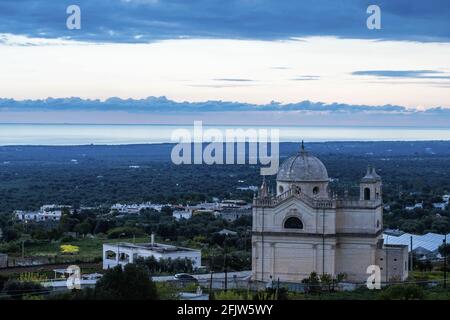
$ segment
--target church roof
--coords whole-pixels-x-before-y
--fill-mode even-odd
[[[298,182],[327,181],[329,180],[327,170],[323,163],[316,157],[305,151],[302,142],[302,147],[301,151],[297,154],[288,158],[287,160],[282,163],[279,169],[277,176],[277,181],[286,182]]]

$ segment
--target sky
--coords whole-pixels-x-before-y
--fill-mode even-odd
[[[329,1],[213,0],[101,0],[95,1],[1,0],[0,8],[0,122],[69,121],[74,117],[78,123],[90,121],[89,112],[104,113],[107,122],[139,122],[171,121],[160,117],[166,113],[179,122],[189,112],[211,118],[213,113],[230,113],[229,122],[240,112],[265,114],[253,117],[268,122],[267,114],[276,114],[281,123],[317,118],[327,114],[346,123],[356,124],[372,114],[398,119],[403,114],[404,124],[431,123],[450,124],[450,56],[450,0],[396,0],[382,1],[344,0]],[[367,6],[377,4],[381,10],[381,30],[369,30],[366,25]],[[76,3],[81,9],[81,30],[68,30],[66,7]]]

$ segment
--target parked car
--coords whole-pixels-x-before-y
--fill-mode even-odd
[[[196,278],[191,275],[183,273],[179,273],[181,274],[176,274],[174,277],[174,279],[179,281],[186,282],[191,282],[196,283],[199,281]]]

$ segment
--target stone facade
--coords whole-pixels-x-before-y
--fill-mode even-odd
[[[373,168],[369,167],[367,173],[361,180],[361,196],[355,199],[346,198],[342,199],[332,195],[328,185],[329,178],[325,167],[320,160],[308,153],[302,148],[301,152],[285,161],[281,166],[277,178],[277,194],[270,194],[264,181],[253,203],[252,270],[253,280],[260,281],[280,280],[286,282],[299,282],[313,272],[326,273],[334,276],[345,272],[348,281],[357,282],[365,282],[368,276],[367,271],[368,266],[378,264],[385,251],[382,238],[382,181]],[[397,267],[396,271],[402,280],[407,277],[407,269]],[[407,263],[408,257],[397,251],[397,263]],[[393,269],[389,274],[395,275]]]

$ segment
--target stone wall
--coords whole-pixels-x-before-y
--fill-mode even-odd
[[[1,254],[0,252],[0,269],[2,268],[6,268],[8,265],[8,256],[5,254]]]

